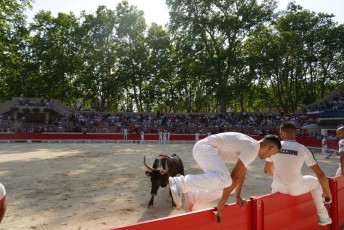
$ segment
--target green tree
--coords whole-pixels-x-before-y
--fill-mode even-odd
[[[251,76],[245,62],[245,58],[242,53],[247,38],[252,33],[260,30],[271,21],[276,5],[274,1],[262,1],[261,5],[254,0],[242,0],[236,1],[232,0],[228,1],[210,0],[205,1],[201,0],[194,1],[166,0],[170,11],[170,26],[171,34],[178,37],[180,41],[190,40],[191,48],[199,53],[202,53],[202,59],[194,60],[201,63],[208,68],[205,73],[206,79],[210,79],[214,94],[218,104],[220,112],[226,112],[230,101],[234,102],[238,101],[244,111],[243,105],[244,95],[239,93],[243,92],[243,86],[248,89],[247,85],[252,83],[253,79],[246,79]],[[194,75],[191,77],[199,77]]]
[[[29,93],[25,87],[29,77],[27,70],[29,69],[30,65],[27,58],[27,45],[29,37],[29,32],[26,27],[26,21],[25,10],[31,7],[31,0],[9,0],[5,1],[0,1],[0,54],[0,100],[6,100],[19,95]]]
[[[175,46],[176,46],[174,54],[175,72],[174,76],[171,80],[171,85],[175,85],[175,90],[178,96],[177,101],[178,109],[179,111],[194,112],[198,112],[202,111],[205,112],[210,110],[214,111],[218,108],[209,109],[214,102],[212,100],[214,97],[214,87],[212,84],[211,75],[209,69],[212,65],[208,62],[217,60],[210,60],[204,48],[203,43],[198,40],[188,39],[183,32],[180,37],[174,37]]]
[[[170,81],[173,80],[173,72],[174,70],[172,61],[172,57],[173,47],[170,38],[170,34],[164,30],[162,26],[157,25],[156,23],[152,23],[145,38],[146,42],[148,55],[147,66],[147,82],[144,89],[146,95],[145,100],[147,107],[147,111],[159,111],[162,104],[169,105],[174,111],[173,105],[176,103],[173,103],[175,95],[169,93],[174,90],[174,84]]]
[[[76,81],[76,85],[81,93],[85,104],[89,104],[94,110],[101,111],[114,110],[118,109],[120,95],[122,94],[120,86],[116,81],[116,69],[117,55],[116,50],[117,44],[115,30],[116,19],[115,12],[106,8],[105,6],[99,6],[95,15],[83,13],[83,21],[80,32],[81,55],[83,63],[80,73]]]
[[[52,16],[51,12],[40,11],[35,17],[33,22],[30,26],[30,30],[33,35],[31,43],[31,50],[32,54],[31,58],[32,62],[38,69],[38,76],[40,77],[35,80],[36,85],[35,89],[43,94],[42,96],[58,99],[67,104],[71,104],[77,96],[72,83],[74,80],[78,69],[80,69],[79,46],[76,41],[75,31],[79,28],[79,24],[73,13],[69,14],[59,13],[56,18]]]
[[[333,15],[319,14],[317,18],[319,22],[316,30],[315,37],[317,38],[317,42],[315,43],[316,55],[316,59],[317,61],[314,70],[315,70],[317,83],[314,88],[318,89],[318,98],[322,98],[336,90],[342,87],[338,86],[343,79],[344,64],[343,59],[344,47],[343,45],[344,25],[338,26],[336,24],[332,19]]]
[[[127,101],[127,111],[131,111],[136,110],[140,112],[144,110],[144,99],[147,95],[144,90],[145,86],[149,83],[149,78],[147,62],[148,60],[148,48],[145,40],[146,24],[142,11],[137,10],[136,6],[130,6],[126,0],[117,5],[116,12],[116,33],[118,40],[118,47],[117,51],[118,55],[118,82],[123,88],[123,94]]]
[[[331,19],[331,15],[319,14],[305,10],[300,6],[290,3],[287,9],[278,18],[274,26],[265,30],[264,32],[251,37],[248,41],[251,57],[257,60],[257,64],[255,70],[260,80],[266,85],[265,89],[270,95],[269,99],[273,104],[276,109],[283,107],[287,113],[294,112],[305,105],[330,94],[335,87],[336,83],[335,77],[340,73],[339,62],[341,53],[339,38],[340,32]]]

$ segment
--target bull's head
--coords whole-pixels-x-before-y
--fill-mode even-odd
[[[166,187],[168,183],[168,173],[169,169],[168,167],[167,160],[165,161],[165,165],[164,169],[159,170],[149,166],[146,162],[146,156],[144,156],[144,166],[149,170],[144,173],[148,176],[149,176],[152,184],[151,191],[151,195],[153,196],[157,195],[157,192],[160,186],[162,187]]]

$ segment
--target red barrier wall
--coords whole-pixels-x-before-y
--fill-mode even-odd
[[[213,213],[214,209],[210,209],[184,214],[143,222],[138,223],[126,226],[109,228],[108,230],[141,230],[162,229],[166,230],[185,229],[189,230],[196,229],[206,230],[211,229],[244,230],[315,230],[319,229],[326,230],[331,230],[344,229],[344,222],[343,217],[344,207],[343,198],[333,197],[333,201],[329,209],[329,213],[333,220],[332,225],[322,226],[317,225],[318,218],[313,200],[310,193],[305,194],[298,196],[293,196],[285,194],[275,193],[257,197],[252,197],[245,209],[241,209],[239,205],[235,204],[226,205],[223,213],[222,220],[220,224],[216,222],[216,218]],[[332,184],[338,187],[340,192],[344,192],[344,176],[340,178],[335,178]]]
[[[310,193],[298,196],[293,196],[285,194],[276,193],[274,194],[270,194],[259,197],[252,197],[253,205],[253,229],[258,230],[278,230],[282,229],[285,230],[310,229],[314,230],[319,229],[331,229],[331,224],[324,227],[317,225],[318,218],[313,200]]]
[[[151,230],[155,229],[172,230],[180,229],[195,230],[226,230],[230,229],[243,230],[252,230],[252,220],[251,216],[252,210],[252,202],[248,200],[248,204],[244,210],[238,204],[232,204],[226,205],[224,209],[221,223],[217,223],[216,217],[213,213],[214,209],[210,209],[189,213],[178,215],[171,217],[163,218],[139,223],[127,226],[110,228],[107,230],[125,230]]]
[[[0,133],[0,140],[66,140],[70,139],[71,140],[92,140],[90,139],[99,140],[124,140],[124,134],[118,133],[88,133],[84,134],[80,133]],[[195,135],[189,134],[184,135],[180,134],[172,134],[170,137],[170,141],[195,141]],[[144,139],[147,140],[154,140],[158,141],[159,139],[158,134],[145,134]],[[127,140],[141,140],[141,134],[128,134]],[[207,135],[200,135],[200,139],[204,138]]]
[[[88,133],[84,134],[78,133],[0,133],[0,140],[69,140],[67,139],[76,140],[124,140],[124,135],[121,133]],[[321,148],[321,140],[313,138],[306,138],[298,137],[297,141],[309,147],[314,147]],[[170,141],[195,141],[195,134],[171,134]],[[159,134],[145,134],[144,139],[150,141],[154,140],[159,141]],[[338,141],[329,141],[328,143],[329,149],[338,150]],[[128,134],[128,140],[141,140],[140,134]],[[252,136],[253,138],[258,140],[261,139],[261,136]],[[204,135],[200,135],[200,139],[207,137],[203,134]]]
[[[0,135],[0,139],[3,140],[69,140],[67,139],[76,140],[88,139],[103,140],[101,139],[108,140],[122,140],[123,138],[123,134],[89,134],[61,133],[1,133]],[[138,135],[130,135],[132,134],[128,135],[129,140],[129,136],[133,141],[136,138],[140,139]]]
[[[331,214],[333,221],[332,227],[333,226],[332,230],[343,230],[344,228],[344,175],[332,178],[329,180],[331,192],[333,197],[335,198],[333,203],[331,205]]]

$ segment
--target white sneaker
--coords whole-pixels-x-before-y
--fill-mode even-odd
[[[322,226],[325,226],[329,224],[332,224],[332,219],[329,217],[325,218],[319,218],[318,220],[318,224]]]
[[[176,208],[179,209],[182,205],[182,192],[181,192],[179,187],[178,186],[173,177],[169,177],[169,184],[172,196],[173,199],[176,205]]]
[[[187,212],[192,212],[193,210],[194,203],[192,201],[190,192],[188,192],[184,194],[184,211]]]

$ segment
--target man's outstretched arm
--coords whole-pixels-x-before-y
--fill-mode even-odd
[[[221,216],[222,214],[222,212],[226,202],[227,202],[228,198],[234,189],[236,188],[237,191],[240,192],[240,193],[235,195],[240,196],[240,195],[242,188],[245,176],[246,171],[246,167],[245,166],[240,159],[239,159],[235,166],[234,167],[231,173],[232,183],[230,186],[224,189],[223,188],[223,193],[221,198],[218,204],[217,211],[218,215]],[[238,187],[238,188],[235,187],[239,186]]]
[[[318,164],[314,164],[316,165],[310,166],[310,167],[316,175],[322,188],[324,197],[326,197],[332,200],[332,197],[329,185],[329,183],[325,174],[321,168],[320,168]]]

